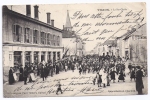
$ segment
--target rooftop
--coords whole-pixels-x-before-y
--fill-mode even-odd
[[[62,32],[62,30],[56,27],[52,26],[48,24],[38,20],[27,16],[14,11],[13,11],[9,9],[8,8],[7,6],[3,6],[3,14],[6,13],[11,15],[12,16],[16,16],[20,18],[22,18],[29,21],[42,25],[49,28],[57,31]]]

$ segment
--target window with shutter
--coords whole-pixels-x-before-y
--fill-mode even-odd
[[[52,36],[51,33],[49,39],[50,37],[50,45],[52,45]]]
[[[16,26],[15,23],[12,27],[13,33],[12,31],[13,35],[13,40],[15,43],[16,38],[15,40],[16,30]]]
[[[47,35],[47,45],[49,45],[49,32]]]
[[[13,25],[13,41],[16,42],[20,42],[21,41],[20,37],[21,39],[21,30],[19,25]]]
[[[19,26],[19,41],[22,42],[23,41],[22,36],[22,28],[23,27]]]
[[[37,36],[36,34],[37,38],[37,43],[40,43],[40,33],[37,29],[36,33],[37,31]]]
[[[25,28],[24,38],[24,42],[27,43],[31,42],[30,41],[30,29],[29,28]]]
[[[55,35],[53,35],[53,44],[55,47]]]
[[[43,38],[43,34],[42,31],[40,35],[41,39],[40,37],[41,41],[41,44],[44,44],[42,42]]]
[[[60,43],[60,37],[58,35],[57,40],[57,44],[59,47]]]

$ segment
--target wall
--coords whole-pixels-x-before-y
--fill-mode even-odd
[[[55,35],[60,37],[60,46],[62,46],[62,33],[46,27],[47,26],[43,26],[29,21],[27,21],[21,18],[13,16],[11,16],[4,14],[3,17],[4,15],[3,20],[4,18],[3,23],[3,43],[6,42],[12,43],[13,41],[13,37],[12,30],[13,26],[11,25],[16,24],[17,24],[21,26],[22,26],[23,30],[24,30],[25,27],[31,28],[32,30],[36,29],[40,32],[42,31],[46,33],[51,33],[49,34]],[[24,31],[22,31],[23,33],[24,35]],[[33,30],[32,33],[33,35]],[[23,41],[22,42],[23,44]]]

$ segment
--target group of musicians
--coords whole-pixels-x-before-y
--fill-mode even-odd
[[[19,80],[17,81],[24,81],[25,86],[27,83],[28,82],[34,82],[36,78],[35,77],[36,75],[41,77],[43,80],[43,81],[49,76],[53,77],[54,74],[59,74],[60,70],[61,71],[73,70],[71,71],[74,72],[75,68],[79,70],[79,74],[94,73],[96,73],[96,77],[94,78],[93,83],[95,84],[96,79],[97,81],[98,87],[101,86],[102,83],[106,83],[102,86],[107,87],[105,86],[110,86],[110,80],[114,80],[113,81],[114,84],[116,79],[115,76],[115,74],[119,75],[118,79],[118,83],[121,79],[124,83],[125,81],[125,71],[126,67],[125,62],[129,59],[128,57],[126,58],[122,57],[122,59],[120,56],[116,57],[116,56],[112,54],[111,57],[107,52],[107,55],[103,54],[102,56],[85,56],[81,58],[70,58],[63,60],[56,61],[52,63],[52,61],[48,61],[46,64],[45,60],[38,64],[33,64],[35,63],[27,64],[23,69],[23,66],[21,64],[19,67]],[[132,82],[132,79],[136,80],[137,86],[136,88],[140,91],[139,94],[141,94],[141,90],[143,87],[143,82],[141,77],[143,76],[143,70],[142,72],[140,66],[136,66],[129,63],[128,67],[131,80]],[[17,80],[14,77],[14,71],[13,67],[10,67],[9,74],[9,84],[15,84],[13,83]],[[141,86],[142,84],[142,86],[139,90],[139,87]]]

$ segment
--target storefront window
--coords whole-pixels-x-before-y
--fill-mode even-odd
[[[41,55],[41,61],[45,61],[45,52],[42,52]]]
[[[57,59],[60,60],[60,52],[57,52]]]
[[[56,61],[56,52],[53,52],[53,62]]]
[[[51,52],[48,52],[48,61],[51,61]]]
[[[17,66],[15,67],[19,67],[20,64],[21,66],[21,51],[15,51],[14,54],[14,66],[11,67]]]
[[[38,52],[34,52],[34,63],[37,64],[38,64]]]
[[[25,65],[29,65],[30,63],[30,58],[31,60],[30,53],[31,52],[25,52]]]

